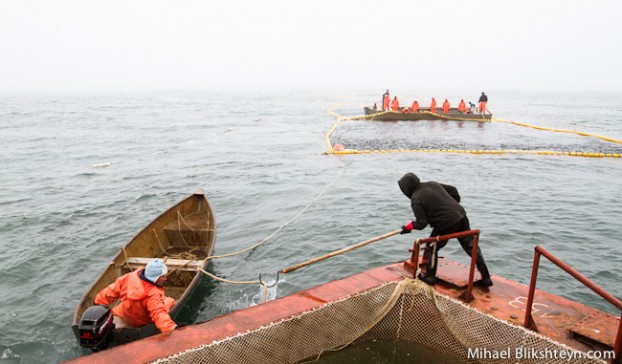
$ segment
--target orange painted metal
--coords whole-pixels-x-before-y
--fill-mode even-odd
[[[473,299],[472,292],[474,280],[475,268],[475,262],[480,230],[469,230],[460,232],[426,238],[416,240],[412,249],[408,249],[411,253],[411,263],[405,263],[407,267],[418,267],[418,257],[421,244],[427,244],[426,249],[430,249],[430,244],[452,239],[455,239],[464,237],[473,236],[473,245],[471,255],[471,259],[467,284],[467,288],[463,295],[465,301],[469,302]],[[416,274],[417,270],[413,268],[413,279]]]
[[[388,282],[399,281],[405,278],[407,273],[402,269],[402,262],[370,270],[352,276],[308,289],[294,294],[245,309],[232,312],[203,323],[189,326],[171,332],[158,335],[75,359],[69,363],[146,363],[206,344],[265,326],[273,322],[282,320],[322,306],[329,302],[336,301],[379,286]]]
[[[622,312],[622,302],[567,264],[540,246],[535,246],[534,260],[525,315],[524,326],[538,331],[538,330],[532,315],[533,302],[538,270],[539,267],[540,255],[545,257],[596,293],[608,301]],[[603,330],[600,329],[600,322],[599,315],[594,314],[587,319],[582,320],[572,332],[574,332],[584,337],[609,346],[610,341],[608,335],[602,335]],[[622,335],[622,314],[621,312],[620,322],[613,346],[614,352],[617,353],[618,359],[621,355]]]
[[[615,316],[547,292],[535,289],[534,294],[533,309],[532,313],[538,322],[539,333],[561,343],[581,351],[612,349],[607,343],[611,343],[619,325],[620,320]],[[517,325],[522,325],[527,305],[529,287],[493,274],[492,279],[495,285],[486,288],[475,285],[473,292],[474,299],[468,305],[484,313]],[[439,256],[439,266],[437,276],[441,280],[434,287],[438,293],[457,299],[463,299],[465,287],[455,286],[451,281],[464,281],[469,267]],[[609,334],[609,339],[598,344],[584,341],[570,330],[576,325],[585,324],[585,317],[591,317],[590,326],[599,328],[603,335]]]
[[[413,276],[413,268],[418,265],[418,255],[409,261],[392,264],[362,272],[349,277],[331,282],[262,304],[226,314],[203,323],[185,327],[181,329],[75,359],[72,363],[109,363],[113,362],[144,363],[217,341],[291,317],[324,305],[379,286],[388,282],[398,281]],[[540,334],[581,351],[602,350],[602,346],[595,346],[577,336],[577,328],[583,327],[584,331],[589,331],[591,327],[597,327],[605,334],[615,333],[620,321],[617,317],[567,299],[534,288],[531,305],[533,318],[537,321]],[[498,276],[492,275],[494,285],[487,288],[472,285],[472,299],[467,305],[484,313],[520,326],[526,312],[529,290],[527,286]],[[457,299],[464,296],[469,284],[476,277],[470,275],[472,268],[439,256],[437,276],[440,280],[433,288],[440,294]],[[609,341],[603,340],[603,344],[606,348],[613,341],[609,337]]]

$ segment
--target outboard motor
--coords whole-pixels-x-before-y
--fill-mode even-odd
[[[98,351],[106,349],[111,338],[111,335],[115,326],[113,322],[113,316],[111,310],[107,306],[96,305],[87,309],[82,315],[79,326],[79,343],[81,347],[89,348],[94,351]]]

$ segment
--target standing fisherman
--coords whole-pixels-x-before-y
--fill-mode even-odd
[[[488,99],[487,95],[483,92],[482,92],[480,97],[479,100],[479,111],[482,115],[486,110],[486,106]]]
[[[430,107],[430,112],[435,114],[436,113],[436,109],[437,103],[434,97],[433,96]]]
[[[391,103],[391,107],[392,111],[397,112],[399,109],[399,102],[396,95]]]
[[[385,93],[383,95],[383,99],[382,104],[383,106],[382,111],[386,111],[389,110],[390,98],[390,94],[388,88]]]
[[[444,114],[448,114],[449,112],[450,107],[450,103],[449,103],[448,99],[445,99],[445,100],[442,107],[443,107],[443,112]]]
[[[456,187],[432,181],[426,182],[420,182],[419,178],[413,173],[406,173],[398,182],[400,189],[411,201],[411,207],[417,220],[411,221],[402,227],[402,234],[409,233],[414,229],[422,230],[429,224],[432,228],[431,237],[464,231],[471,230],[465,209],[460,204],[460,196]],[[436,242],[434,249],[426,248],[426,272],[419,275],[419,279],[430,285],[436,284],[436,273],[438,262],[437,252],[447,244],[447,240]],[[476,255],[476,266],[481,275],[482,280],[475,282],[487,288],[493,284],[483,256],[478,245]],[[467,254],[471,256],[474,242],[473,237],[458,238],[460,244]]]
[[[415,113],[419,112],[419,104],[417,100],[415,100],[412,105],[412,112]]]

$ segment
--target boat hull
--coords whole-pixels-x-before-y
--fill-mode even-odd
[[[186,198],[164,212],[143,229],[120,250],[79,301],[74,312],[72,323],[72,329],[79,340],[79,326],[82,315],[93,303],[97,294],[121,276],[141,267],[141,263],[130,263],[137,261],[145,262],[155,258],[165,259],[182,257],[187,260],[200,261],[211,255],[215,243],[216,233],[215,221],[211,207],[202,190]],[[178,269],[170,266],[165,287],[165,295],[173,298],[177,301],[170,311],[171,317],[175,317],[200,281],[201,274],[198,268],[206,269],[207,261],[202,261],[191,268],[187,265]],[[115,346],[159,333],[155,325],[151,324],[140,328],[131,328],[115,329],[109,346]]]
[[[446,114],[442,113],[442,109],[437,109],[437,113],[432,113],[429,108],[421,108],[419,113],[402,113],[403,108],[398,112],[387,111],[385,112],[368,107],[365,107],[364,110],[366,119],[381,121],[405,121],[428,120],[447,120],[470,121],[490,121],[492,118],[492,114],[483,114],[471,113],[465,114],[453,108]]]

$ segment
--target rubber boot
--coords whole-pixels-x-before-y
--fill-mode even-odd
[[[438,255],[434,253],[434,248],[430,246],[427,246],[425,252],[426,270],[425,275],[422,273],[419,274],[418,278],[424,282],[429,285],[434,285],[437,281],[436,277],[436,273],[438,262]]]
[[[475,282],[474,283],[484,287],[489,287],[493,285],[493,283],[490,277],[490,274],[480,249],[478,245],[476,256],[476,266],[481,275],[482,279]],[[469,237],[458,239],[464,251],[471,257],[474,242],[473,237],[469,236]]]
[[[477,269],[480,273],[482,278],[478,281],[474,283],[476,283],[480,285],[485,287],[489,287],[493,285],[493,283],[490,277],[490,274],[482,254],[481,253],[478,248],[478,250],[476,258],[476,265]]]

